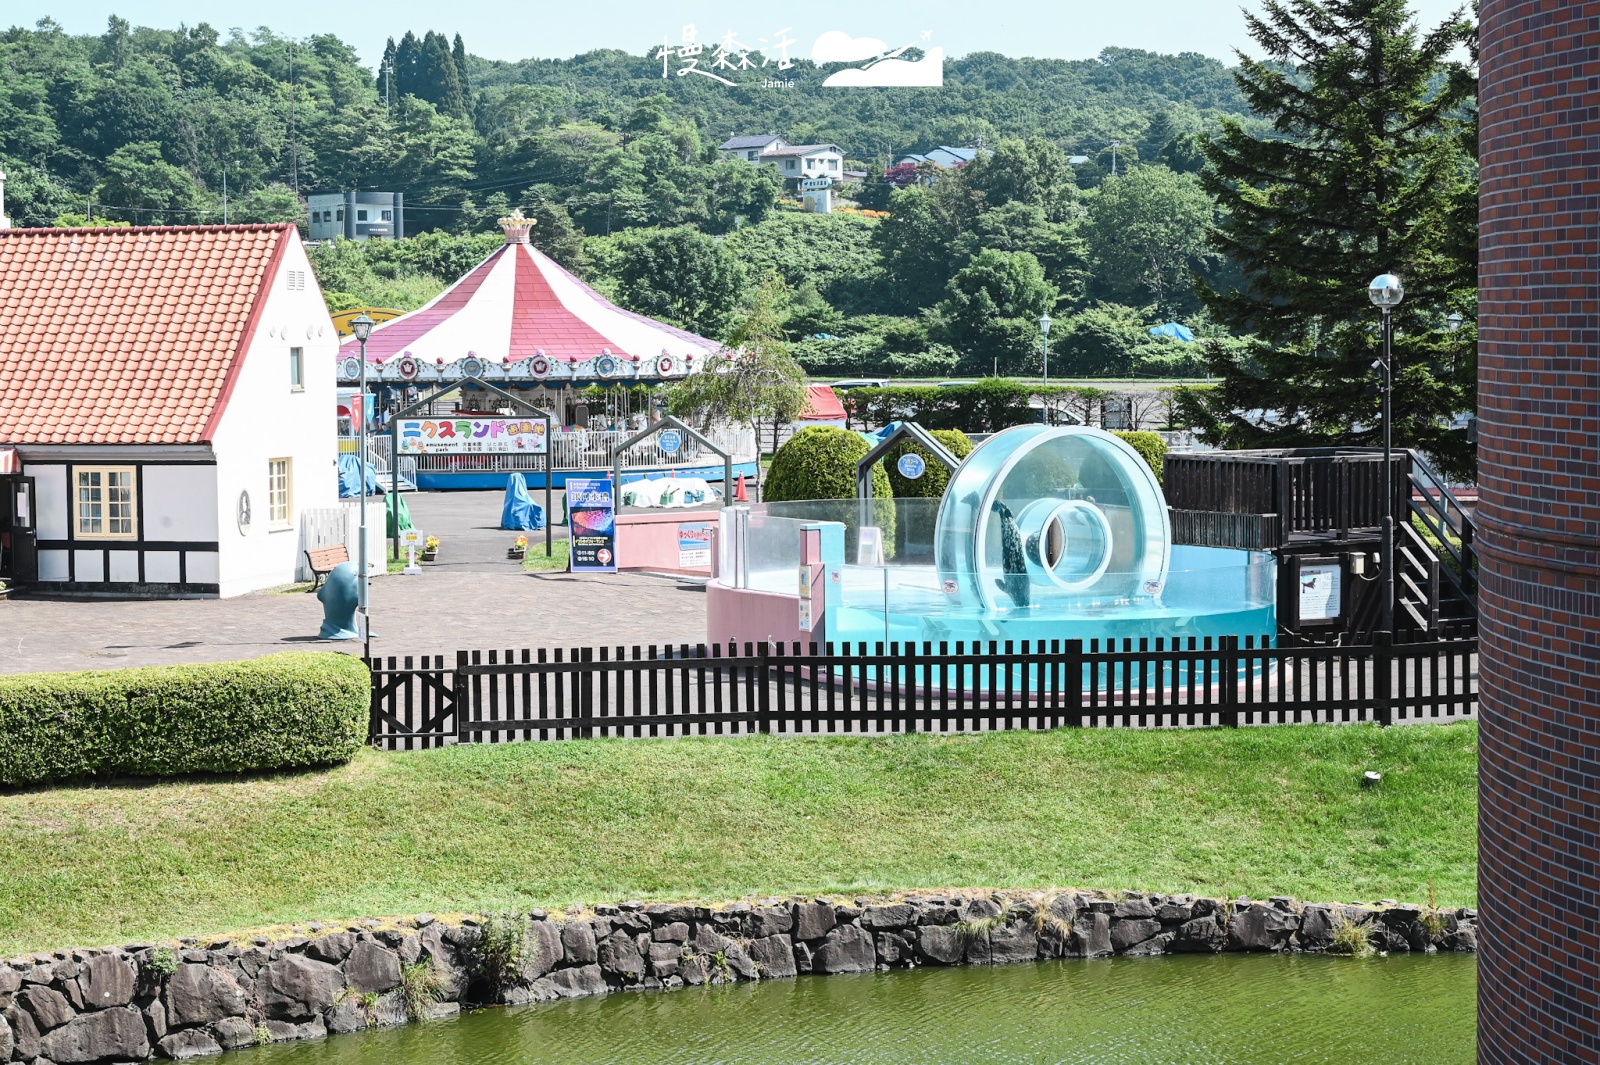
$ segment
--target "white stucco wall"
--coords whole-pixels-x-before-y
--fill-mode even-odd
[[[338,338],[298,235],[292,236],[268,289],[267,303],[212,442],[217,459],[215,514],[220,552],[218,584],[224,598],[293,581],[298,554],[300,513],[310,508],[338,507],[335,399]],[[293,460],[291,523],[286,527],[274,527],[269,520],[268,460],[287,457]],[[291,390],[290,348],[302,348],[303,390]],[[236,515],[240,492],[248,491],[253,514],[249,528],[241,533]],[[289,271],[304,272],[304,290],[289,290]]]

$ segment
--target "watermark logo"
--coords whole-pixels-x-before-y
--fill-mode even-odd
[[[809,58],[818,65],[851,64],[847,68],[833,72],[823,82],[824,87],[938,87],[943,85],[943,47],[929,45],[933,31],[922,31],[921,40],[892,48],[875,37],[855,37],[840,30],[828,30],[814,41]],[[774,78],[772,73],[790,70],[795,65],[790,49],[798,44],[789,26],[757,39],[754,47],[745,43],[735,31],[729,30],[714,44],[701,43],[695,24],[683,25],[676,43],[667,35],[652,57],[661,62],[661,78],[699,76],[736,88],[740,84],[739,77],[744,71],[761,71],[762,87],[793,87],[792,79]],[[920,58],[903,58],[914,47],[920,49]]]
[[[915,45],[915,41],[892,49],[879,39],[866,37],[853,37],[841,31],[831,30],[821,35],[813,45],[812,60],[820,65],[841,63],[860,64],[831,74],[823,83],[825,87],[938,87],[943,85],[943,49],[937,46],[925,47],[921,59],[900,58]],[[931,31],[923,31],[922,41],[931,39]]]

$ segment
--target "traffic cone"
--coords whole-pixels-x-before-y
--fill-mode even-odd
[[[745,475],[741,472],[738,476],[736,491],[734,498],[736,502],[748,502],[748,497],[745,479]]]

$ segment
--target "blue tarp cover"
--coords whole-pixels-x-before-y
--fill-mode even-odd
[[[1191,331],[1181,323],[1169,322],[1149,329],[1149,335],[1157,337],[1166,337],[1185,342],[1194,342],[1195,338]]]
[[[359,457],[354,454],[340,454],[339,459],[339,494],[341,498],[357,498],[361,495],[360,486],[361,477]],[[369,463],[367,469],[367,495],[380,495],[385,491],[381,484],[376,469]]]
[[[504,499],[501,528],[507,530],[536,530],[544,528],[545,520],[544,510],[531,499],[523,474],[519,472],[510,474]]]

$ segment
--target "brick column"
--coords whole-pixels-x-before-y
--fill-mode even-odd
[[[1600,79],[1600,3],[1593,0],[1483,0],[1481,8],[1481,129],[1479,414],[1481,619],[1479,1062],[1600,1062],[1600,349],[1600,271]]]

